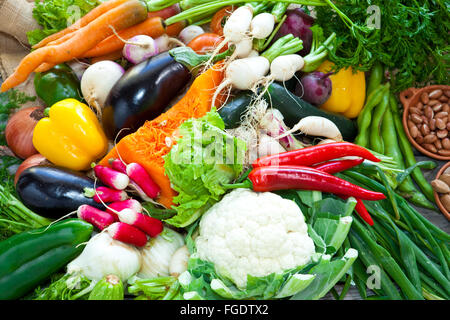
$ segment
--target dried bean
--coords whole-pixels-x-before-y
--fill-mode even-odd
[[[450,150],[442,149],[438,151],[439,154],[443,156],[448,157],[450,156]]]
[[[445,194],[450,192],[450,187],[443,181],[439,179],[436,179],[431,182],[431,185],[436,192]]]
[[[440,89],[436,89],[429,93],[429,95],[428,95],[430,99],[437,99],[442,96],[443,91]]]
[[[436,147],[432,144],[428,143],[424,143],[426,144],[423,144],[423,147],[427,150],[433,153],[436,153],[437,151]]]
[[[450,150],[450,139],[448,138],[444,138],[442,141],[443,148],[447,150]]]
[[[439,118],[437,119],[436,120],[436,127],[441,130],[445,129],[447,125],[447,123],[442,120],[444,119]]]
[[[444,195],[439,197],[441,198],[439,198],[442,204],[447,211],[450,211],[450,195],[448,194]]]
[[[418,115],[414,114],[413,114],[409,116],[411,117],[410,118],[412,121],[413,122],[417,124],[421,124],[423,121],[422,117]]]
[[[437,139],[437,136],[435,135],[429,134],[424,137],[424,143],[426,144],[430,144],[434,143]]]
[[[421,102],[424,104],[428,104],[429,100],[429,98],[428,94],[424,92],[423,94],[422,92],[421,98]]]
[[[446,138],[448,134],[448,131],[444,129],[445,130],[440,130],[436,132],[437,137],[441,139]]]

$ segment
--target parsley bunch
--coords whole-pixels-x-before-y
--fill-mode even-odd
[[[316,7],[317,18],[316,23],[322,27],[325,34],[330,34],[334,31],[337,35],[337,50],[329,53],[330,60],[334,62],[338,68],[352,66],[360,70],[369,71],[373,64],[378,61],[387,66],[390,71],[392,88],[396,93],[412,86],[421,86],[429,83],[448,84],[449,80],[449,51],[448,36],[450,29],[450,2],[446,0],[344,0],[336,1],[326,0],[330,5],[322,7]],[[380,29],[370,27],[367,22],[376,20],[376,16],[378,8],[380,15],[379,19]],[[374,11],[370,12],[370,6],[376,6]]]

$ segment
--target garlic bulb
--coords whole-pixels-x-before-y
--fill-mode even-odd
[[[91,280],[99,281],[104,277],[111,274],[115,275],[125,282],[140,270],[142,262],[142,258],[139,250],[135,247],[113,239],[108,233],[102,232],[91,238],[82,252],[77,258],[68,264],[67,269],[67,273],[72,273],[79,272]]]
[[[166,227],[161,234],[155,238],[150,239],[146,245],[140,250],[142,257],[142,265],[137,276],[141,278],[151,278],[156,277],[169,276],[169,267],[172,257],[177,250],[184,245],[184,237],[179,233]]]

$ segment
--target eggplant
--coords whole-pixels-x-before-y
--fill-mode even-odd
[[[109,139],[113,139],[121,129],[126,128],[131,130],[126,130],[127,134],[134,132],[147,120],[152,120],[161,114],[173,98],[175,98],[189,82],[191,78],[191,74],[188,68],[174,59],[168,52],[163,52],[130,68],[125,73],[112,88],[106,100],[105,106],[102,119],[105,132]]]
[[[87,204],[100,209],[104,209],[103,205],[96,202],[92,199],[84,196],[84,188],[94,188],[100,185],[82,173],[50,165],[37,165],[24,170],[20,176],[16,185],[16,190],[20,199],[26,207],[38,214],[50,219],[57,219],[77,210],[80,205]]]
[[[133,133],[148,120],[152,120],[161,114],[168,105],[182,90],[191,81],[193,69],[211,59],[211,55],[200,55],[196,53],[189,47],[178,47],[166,52],[161,53],[146,60],[128,69],[113,87],[108,95],[102,115],[103,128],[109,139],[120,138],[125,134]],[[219,61],[232,54],[235,48],[231,45],[228,50],[213,57],[212,62]],[[128,129],[122,135],[118,135],[121,129]]]

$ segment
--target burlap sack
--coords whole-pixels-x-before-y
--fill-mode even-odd
[[[12,73],[24,56],[30,52],[29,46],[26,35],[27,31],[39,28],[39,26],[33,18],[32,13],[34,2],[33,0],[0,0],[0,74],[1,78],[5,79]],[[32,74],[26,82],[16,88],[32,96],[36,96],[33,83],[33,76]],[[39,104],[40,100],[28,103],[26,106]]]

